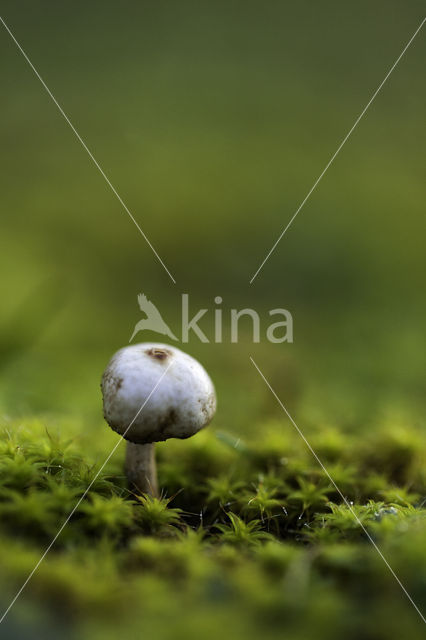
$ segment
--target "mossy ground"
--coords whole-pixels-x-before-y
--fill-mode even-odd
[[[226,631],[227,637],[356,638],[421,638],[423,622],[292,425],[283,421],[259,425],[258,434],[243,442],[228,433],[208,429],[187,441],[170,441],[157,446],[162,499],[154,500],[129,491],[122,470],[123,445],[106,465],[3,623],[6,631],[22,636],[43,637],[116,638],[118,631],[130,637],[163,638],[214,637]],[[57,434],[65,429],[51,421],[29,419],[3,423],[0,472],[0,503],[2,604],[6,607],[93,478],[117,437],[101,426],[85,438],[68,442]],[[382,429],[362,438],[326,428],[311,433],[311,444],[415,602],[421,607],[426,598],[425,495],[424,445],[416,428],[384,425]],[[98,441],[99,432],[105,436],[101,446]]]

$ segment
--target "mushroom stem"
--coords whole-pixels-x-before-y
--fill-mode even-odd
[[[156,497],[158,496],[158,487],[154,443],[142,444],[136,444],[129,441],[127,443],[125,466],[126,473],[129,483],[135,486],[140,491]]]

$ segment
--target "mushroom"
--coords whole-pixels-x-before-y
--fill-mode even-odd
[[[153,343],[141,343],[123,348],[115,353],[104,372],[101,385],[103,397],[104,417],[111,428],[127,440],[125,467],[128,481],[142,492],[158,496],[154,443],[171,438],[188,438],[207,425],[213,417],[216,407],[216,396],[212,381],[200,363],[186,353],[169,345]]]

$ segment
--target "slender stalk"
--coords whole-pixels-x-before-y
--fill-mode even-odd
[[[131,442],[127,442],[125,466],[126,473],[129,483],[137,488],[141,492],[154,496],[158,496],[158,487],[154,443],[142,444],[136,444]]]

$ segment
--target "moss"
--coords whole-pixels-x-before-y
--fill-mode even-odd
[[[281,423],[269,424],[265,440],[256,437],[246,442],[238,441],[230,434],[207,431],[184,443],[171,441],[159,447],[160,499],[132,494],[126,488],[119,459],[110,462],[85,494],[107,452],[77,441],[62,440],[39,421],[8,424],[0,441],[0,556],[5,605],[21,585],[80,498],[81,503],[9,615],[11,621],[33,602],[43,606],[53,626],[59,615],[68,615],[70,637],[107,637],[117,625],[132,637],[144,629],[150,637],[167,638],[167,626],[172,624],[177,638],[197,632],[212,638],[224,624],[238,637],[257,638],[260,628],[265,638],[281,637],[283,627],[294,637],[338,638],[345,634],[355,637],[398,638],[406,624],[412,638],[420,637],[420,620],[408,601],[402,605],[404,594],[368,540],[351,510],[386,554],[409,592],[420,602],[426,595],[426,582],[418,564],[426,561],[424,546],[426,522],[419,468],[424,451],[416,430],[403,435],[382,433],[357,445],[359,439],[348,434],[344,441],[332,430],[315,439],[330,474],[353,504],[350,510],[315,460],[304,450],[297,434],[288,431],[283,438]],[[388,623],[389,611],[393,609],[400,615],[392,627]],[[345,462],[346,450],[357,451],[353,463]],[[377,620],[375,634],[370,634],[371,615]]]

